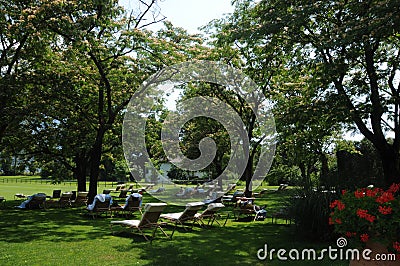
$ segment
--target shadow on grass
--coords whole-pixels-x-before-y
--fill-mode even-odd
[[[151,243],[144,243],[143,239],[138,235],[135,236],[131,246],[114,246],[114,250],[127,252],[139,247],[143,250],[139,257],[144,261],[152,261],[146,265],[282,265],[283,263],[291,265],[349,265],[346,261],[338,262],[326,261],[288,261],[284,262],[280,261],[275,257],[273,261],[262,261],[257,258],[257,252],[267,244],[271,248],[279,249],[284,248],[288,250],[294,248],[298,249],[311,248],[318,250],[328,247],[329,243],[313,242],[304,242],[304,240],[297,238],[292,227],[282,224],[273,224],[261,222],[237,222],[225,227],[214,226],[208,229],[200,228],[195,226],[190,230],[186,231],[180,228],[175,232],[172,240],[168,240],[159,233],[156,239]],[[132,237],[132,235],[126,235],[126,237]]]
[[[0,226],[1,230],[0,241],[15,243],[29,242],[39,240],[60,241],[78,241],[90,238],[101,238],[110,234],[110,230],[105,230],[109,225],[109,220],[101,217],[94,219],[86,215],[87,211],[81,208],[45,209],[26,210],[13,208],[18,205],[21,201],[8,201],[6,208],[1,208],[0,213],[1,217],[0,222]]]

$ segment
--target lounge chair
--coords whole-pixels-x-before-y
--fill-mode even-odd
[[[112,199],[110,195],[108,194],[100,194],[96,195],[92,204],[88,205],[87,209],[94,219],[96,217],[94,216],[100,215],[104,213],[107,215],[108,212],[112,213],[111,212],[110,207],[112,203]]]
[[[118,184],[115,189],[116,190],[109,190],[112,192],[121,192],[119,191],[124,190],[126,185],[124,184]]]
[[[71,206],[71,202],[72,192],[66,192],[62,193],[58,200],[47,200],[46,203],[46,207],[56,206],[62,208],[66,207]]]
[[[221,198],[221,202],[224,204],[236,204],[238,198],[243,197],[244,193],[242,190],[237,190],[232,194],[234,195],[228,195],[224,196]]]
[[[121,204],[114,206],[110,207],[112,212],[121,213],[119,212],[124,213],[128,216],[135,212],[135,211],[139,211],[141,214],[142,196],[142,195],[138,193],[133,193],[126,197],[125,204]]]
[[[57,190],[53,190],[52,194],[51,199],[59,199],[61,196],[61,190],[59,189]]]
[[[113,225],[119,225],[127,227],[138,230],[141,234],[147,241],[149,240],[142,230],[146,229],[154,229],[152,235],[152,239],[153,239],[158,228],[163,232],[165,236],[169,237],[162,228],[160,223],[158,221],[162,212],[167,205],[166,203],[147,203],[144,208],[144,212],[140,220],[129,220],[111,221],[110,227],[113,234]]]
[[[165,192],[165,188],[163,187],[159,187],[159,188],[152,190],[149,191],[150,194],[159,194]]]
[[[75,199],[71,201],[71,205],[74,207],[85,206],[87,205],[88,196],[88,192],[78,191]]]
[[[0,196],[0,203],[4,208],[6,200],[3,196]]]
[[[170,237],[172,238],[173,235],[178,225],[179,224],[183,226],[185,222],[192,221],[192,227],[195,220],[196,220],[195,216],[198,211],[199,210],[204,206],[204,202],[192,202],[194,203],[189,203],[187,204],[185,209],[183,212],[173,213],[162,214],[160,218],[165,219],[174,224],[174,229]]]
[[[128,194],[128,190],[120,190],[120,192],[118,196],[114,198],[118,199],[122,199],[124,200],[126,199],[128,195],[126,194]]]
[[[225,207],[222,203],[213,203],[209,204],[206,210],[205,210],[201,213],[196,213],[194,217],[195,217],[195,222],[199,222],[200,227],[205,225],[204,220],[207,219],[208,219],[208,221],[207,225],[212,226],[212,225],[214,222],[214,221],[220,225],[221,225],[217,220],[218,214],[217,212],[221,209]]]
[[[241,215],[252,216],[257,214],[255,209],[254,206],[255,206],[254,203],[255,198],[252,198],[240,197],[236,203],[234,208],[233,213],[237,220],[239,219]]]
[[[17,208],[24,209],[38,209],[45,208],[46,194],[44,193],[39,193],[35,194],[27,197],[29,198],[23,202],[18,206],[16,206]]]
[[[25,199],[28,197],[22,193],[18,193],[14,195],[14,199]]]
[[[253,194],[257,197],[263,197],[263,196],[268,194],[269,193],[277,193],[283,191],[287,189],[289,185],[287,184],[280,184],[278,188],[276,189],[262,189],[259,193],[255,193]]]
[[[195,189],[191,187],[187,187],[189,188],[185,188],[183,191],[176,194],[176,197],[181,198],[188,198],[192,197],[195,193]]]

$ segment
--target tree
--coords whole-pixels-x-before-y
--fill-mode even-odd
[[[399,9],[399,2],[390,0],[376,1],[265,1],[245,1],[236,1],[237,9],[223,32],[233,36],[237,43],[262,43],[266,50],[277,48],[276,44],[280,43],[279,52],[288,55],[289,61],[283,67],[291,67],[300,61],[312,68],[314,77],[329,85],[319,87],[319,93],[324,96],[335,94],[338,99],[337,105],[344,109],[346,118],[352,121],[358,129],[378,150],[384,171],[384,177],[387,185],[400,180],[400,154],[399,97],[400,87],[396,79],[399,68],[399,34],[400,14],[394,11]],[[393,143],[388,141],[388,133],[395,135]]]
[[[11,135],[13,131],[17,129],[19,124],[30,111],[30,103],[29,98],[30,92],[25,85],[29,77],[28,72],[32,68],[32,64],[35,60],[39,61],[43,58],[41,52],[48,44],[48,36],[42,31],[43,22],[50,18],[43,12],[42,3],[35,3],[35,1],[10,1],[2,0],[0,3],[0,98],[0,112],[1,116],[0,123],[0,147],[4,146],[2,143],[3,137]],[[38,7],[38,11],[32,16],[32,6]]]
[[[105,136],[112,129],[128,102],[131,94],[149,72],[140,68],[142,58],[131,55],[146,49],[149,33],[139,29],[148,24],[144,19],[145,15],[150,12],[156,1],[140,1],[144,6],[144,11],[136,15],[132,13],[125,16],[121,7],[114,1],[85,1],[77,10],[75,2],[60,5],[59,18],[49,22],[49,29],[62,37],[62,42],[75,52],[77,57],[85,61],[85,65],[91,69],[83,69],[81,64],[74,66],[86,73],[86,78],[94,80],[95,92],[93,96],[95,107],[92,111],[96,122],[89,124],[96,130],[88,152],[89,158],[89,174],[90,178],[89,189],[89,198],[93,199],[97,192],[97,183],[100,173],[100,166]]]

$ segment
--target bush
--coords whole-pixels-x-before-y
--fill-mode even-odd
[[[289,211],[294,220],[299,233],[303,234],[306,236],[312,236],[313,239],[327,240],[333,237],[333,229],[331,225],[329,225],[330,203],[339,197],[336,193],[326,192],[319,190],[300,190],[300,189],[295,192],[295,196],[291,198]]]

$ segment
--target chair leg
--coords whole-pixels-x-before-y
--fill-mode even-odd
[[[173,230],[170,236],[170,238],[171,240],[177,227],[177,223],[176,222]]]
[[[144,233],[140,228],[137,228],[137,229],[142,235],[145,239],[147,242],[149,240]]]

